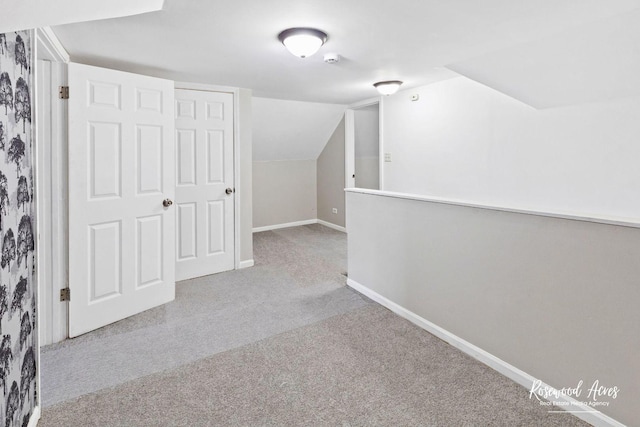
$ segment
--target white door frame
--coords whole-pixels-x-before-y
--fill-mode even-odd
[[[68,303],[59,301],[60,290],[67,287],[68,279],[68,169],[67,108],[66,101],[57,98],[57,87],[67,85],[67,65],[69,57],[50,27],[36,29],[36,59],[51,62],[50,77],[52,94],[50,100],[50,127],[44,140],[50,140],[49,155],[39,148],[41,139],[37,138],[36,149],[36,194],[38,241],[37,250],[38,320],[39,342],[41,346],[61,341],[68,337]],[[36,80],[39,80],[39,71],[36,65]],[[41,220],[50,217],[50,222]],[[41,105],[38,98],[35,105]],[[45,198],[51,202],[44,204]],[[34,94],[38,95],[37,86]]]
[[[234,187],[236,191],[234,195],[234,269],[240,269],[240,211],[240,196],[237,191],[240,188],[240,149],[239,145],[240,137],[239,114],[239,88],[215,85],[204,84],[185,82],[174,82],[174,89],[180,89],[200,91],[217,92],[229,93],[233,95],[233,116],[234,121],[233,138],[233,154],[234,158],[233,165]]]
[[[371,98],[349,105],[345,113],[345,188],[356,188],[354,175],[355,171],[355,110],[377,104],[379,107],[379,189],[384,191],[384,161],[383,116],[383,109],[384,97]]]

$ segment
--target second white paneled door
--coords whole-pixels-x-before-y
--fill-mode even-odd
[[[234,139],[233,106],[233,94],[227,93],[177,89],[175,93],[176,139],[176,280],[182,280],[234,269],[234,183],[233,166],[234,162],[233,143]]]

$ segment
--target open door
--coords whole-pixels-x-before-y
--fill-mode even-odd
[[[175,209],[171,203],[175,193],[174,162],[174,117],[173,113],[174,85],[171,81],[72,63],[68,67],[69,95],[69,286],[71,293],[69,308],[69,336],[74,337],[175,299]]]

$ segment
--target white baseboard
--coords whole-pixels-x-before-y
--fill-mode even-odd
[[[249,268],[254,266],[254,260],[252,259],[250,260],[248,260],[240,261],[238,268],[240,269]]]
[[[348,277],[347,285],[397,314],[413,323],[460,350],[512,380],[530,390],[536,378],[530,375],[476,346],[423,318]],[[554,401],[567,402],[573,411],[589,411],[587,412],[576,412],[571,414],[597,427],[625,427],[623,424],[604,414],[565,395],[562,395]],[[549,387],[543,383],[541,387]]]
[[[317,222],[317,223],[332,229],[346,233],[346,228],[341,226],[336,225],[332,223],[322,220],[318,219]]]
[[[252,231],[254,233],[279,229],[293,227],[306,225],[313,224],[317,223],[317,219],[313,219],[309,220],[299,221],[294,222],[279,224],[267,226],[253,228]]]
[[[279,229],[300,226],[314,224],[320,224],[338,231],[345,232],[346,234],[346,228],[334,224],[323,220],[315,219],[300,221],[293,222],[273,225],[269,226],[257,227],[253,228],[252,231],[254,233]]]
[[[40,406],[36,406],[33,410],[33,411],[29,420],[27,427],[36,427],[41,415],[41,413]]]

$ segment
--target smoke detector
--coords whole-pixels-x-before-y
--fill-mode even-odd
[[[340,57],[339,54],[335,53],[328,53],[324,55],[324,62],[331,64],[337,63],[340,61]]]

